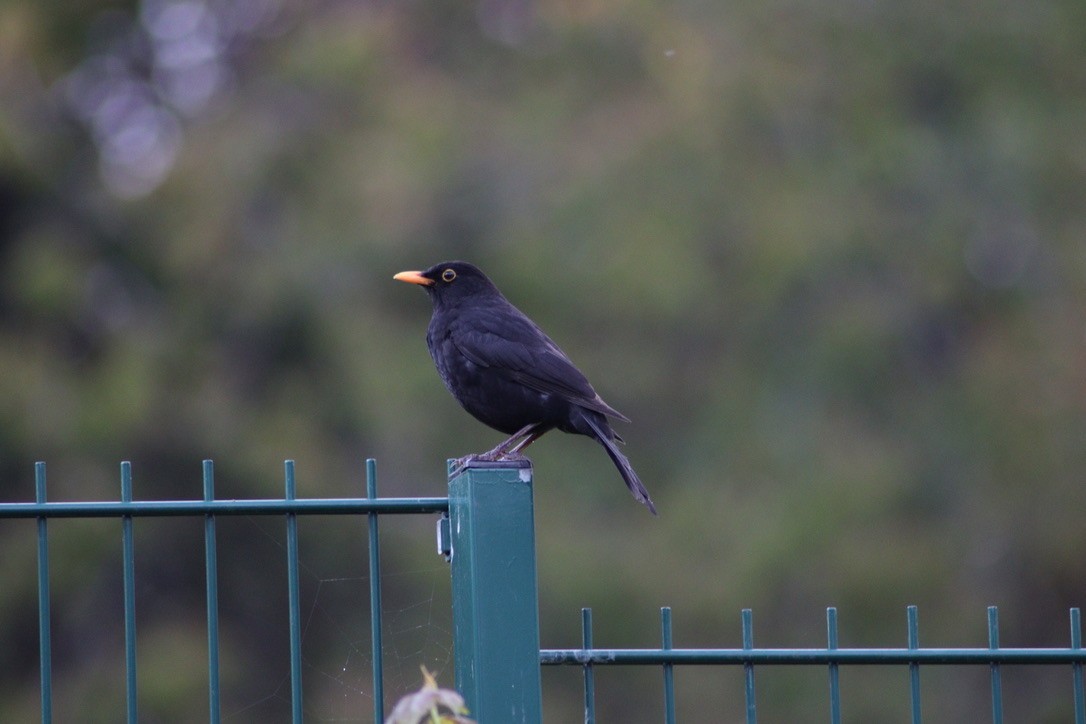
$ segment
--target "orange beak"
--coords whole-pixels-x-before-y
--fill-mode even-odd
[[[404,271],[394,275],[393,279],[395,280],[426,286],[430,286],[434,284],[434,281],[422,275],[422,273],[418,271]]]

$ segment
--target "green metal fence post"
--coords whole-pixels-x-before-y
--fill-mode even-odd
[[[540,724],[542,717],[537,583],[535,558],[532,471],[529,460],[473,463],[455,473],[450,461],[449,506],[451,541],[451,564],[456,686],[465,699],[472,718],[482,722],[502,722],[506,724]]]

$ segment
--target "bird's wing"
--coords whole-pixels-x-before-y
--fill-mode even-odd
[[[493,315],[487,314],[473,315],[471,327],[459,329],[452,337],[454,344],[463,355],[477,365],[504,370],[514,380],[530,388],[546,393],[558,395],[578,405],[624,421],[628,419],[603,401],[585,377],[574,365],[560,348],[528,318],[518,311],[514,314]]]

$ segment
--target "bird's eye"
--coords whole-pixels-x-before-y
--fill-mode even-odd
[[[457,276],[455,271],[451,268],[447,268],[442,272],[441,277],[444,282],[448,283],[453,281]]]

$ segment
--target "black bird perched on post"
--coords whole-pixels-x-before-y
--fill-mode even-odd
[[[511,304],[483,272],[467,262],[451,261],[438,264],[424,271],[407,271],[396,274],[394,279],[423,286],[432,300],[433,314],[427,331],[427,345],[443,382],[460,404],[480,422],[511,436],[491,451],[467,459],[494,460],[515,456],[550,429],[591,437],[604,447],[634,497],[656,514],[651,497],[627,459],[615,444],[623,441],[613,430],[607,418],[630,421],[607,404],[559,347],[527,316]]]

